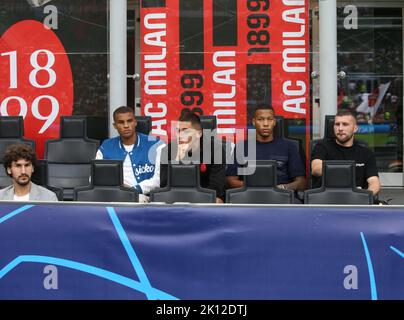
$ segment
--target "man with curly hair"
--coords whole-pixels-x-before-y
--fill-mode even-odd
[[[22,144],[16,144],[10,146],[6,149],[3,161],[4,166],[7,173],[11,178],[13,183],[12,185],[1,190],[0,191],[0,200],[31,201],[58,201],[55,193],[41,186],[35,184],[30,180],[33,173],[36,162],[36,157],[35,153],[30,146]]]

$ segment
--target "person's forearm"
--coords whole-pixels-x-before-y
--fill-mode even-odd
[[[227,181],[227,186],[231,188],[239,188],[243,187],[243,181],[238,179],[238,177],[230,178],[228,176]]]
[[[377,195],[379,192],[381,187],[379,178],[376,176],[372,176],[367,179],[368,186],[368,190],[373,192],[374,195]]]
[[[312,161],[311,166],[311,173],[313,176],[320,177],[322,174],[322,160],[316,159]]]
[[[375,195],[377,195],[379,193],[380,189],[380,184],[379,184],[373,183],[375,184],[369,184],[368,189],[370,191]]]

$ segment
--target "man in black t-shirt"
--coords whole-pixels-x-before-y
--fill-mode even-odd
[[[198,164],[200,172],[200,183],[201,187],[216,191],[216,203],[223,203],[225,195],[225,165],[226,167],[225,154],[223,151],[222,143],[211,137],[203,135],[200,118],[197,114],[190,112],[183,112],[179,119],[177,128],[178,132],[175,140],[170,142],[167,146],[162,149],[160,167],[160,186],[164,188],[167,184],[168,166],[168,162]],[[204,148],[208,147],[205,151]]]
[[[298,148],[290,140],[274,137],[274,128],[276,124],[276,119],[273,107],[259,106],[256,108],[252,122],[256,130],[255,144],[256,150],[255,158],[250,157],[245,153],[248,149],[248,141],[240,142],[235,148],[233,153],[234,157],[234,163],[228,166],[226,174],[227,176],[227,186],[230,188],[238,188],[243,187],[243,181],[237,173],[242,164],[238,162],[236,155],[238,147],[239,149],[243,143],[245,160],[275,160],[277,163],[277,187],[294,191],[302,191],[306,188],[305,168],[299,154]]]
[[[311,167],[313,179],[313,188],[321,187],[322,166],[323,160],[354,160],[356,164],[356,186],[361,188],[371,190],[375,196],[380,190],[380,182],[376,165],[376,161],[372,151],[365,147],[360,145],[355,141],[354,136],[358,129],[356,118],[349,110],[341,110],[335,115],[334,129],[335,139],[325,139],[316,145],[312,153]]]

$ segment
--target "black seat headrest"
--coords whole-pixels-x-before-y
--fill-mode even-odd
[[[355,187],[355,162],[346,160],[324,160],[323,163],[323,171],[322,175],[323,179],[323,186],[327,188],[351,188]]]
[[[217,123],[216,116],[210,115],[203,115],[199,116],[201,122],[201,126],[202,130],[215,130],[217,126]]]
[[[136,116],[137,125],[136,126],[136,131],[147,135],[151,132],[152,126],[152,118],[149,116]]]
[[[60,133],[60,138],[87,138],[86,116],[62,116],[61,118]]]
[[[324,131],[324,138],[335,138],[334,128],[335,116],[336,115],[327,115],[325,116]]]
[[[194,187],[199,186],[199,166],[194,164],[168,164],[168,179],[169,177],[168,183],[170,187]]]
[[[256,161],[248,161],[248,164],[250,167],[255,166],[255,170],[253,174],[245,176],[246,187],[272,187],[276,186],[277,165],[275,160],[258,160]]]
[[[123,185],[123,165],[122,161],[114,160],[92,160],[91,163],[91,170],[92,184],[95,186],[119,186]]]
[[[273,130],[273,135],[278,138],[286,136],[285,135],[285,124],[284,117],[282,116],[275,116],[276,120],[276,124]]]
[[[21,116],[0,116],[0,138],[23,138],[24,134],[24,128],[23,117]]]

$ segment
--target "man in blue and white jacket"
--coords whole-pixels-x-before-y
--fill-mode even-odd
[[[116,109],[113,114],[114,121],[113,126],[118,132],[119,136],[105,140],[97,152],[96,159],[123,160],[123,169],[124,185],[135,188],[139,193],[139,202],[145,202],[148,200],[145,196],[149,195],[150,191],[160,186],[160,162],[161,150],[165,145],[159,138],[152,136],[146,135],[136,131],[137,122],[132,108],[122,106]]]

